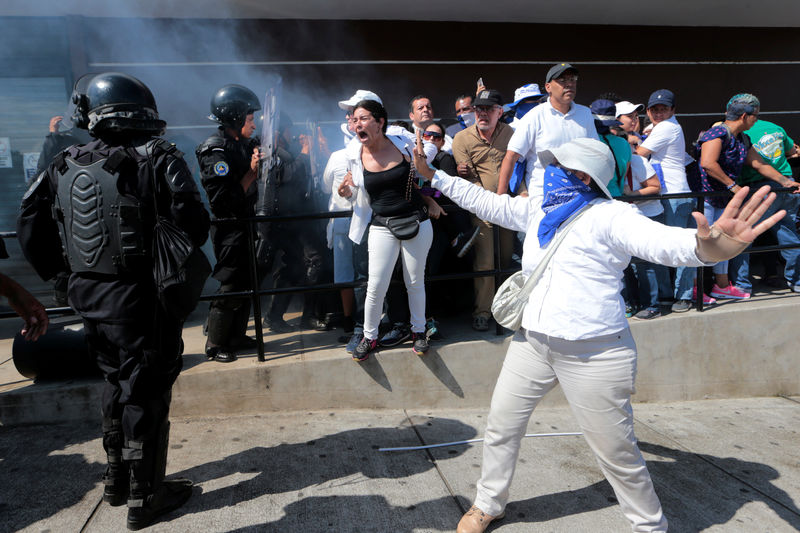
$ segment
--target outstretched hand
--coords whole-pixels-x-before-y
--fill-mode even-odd
[[[786,210],[780,210],[768,218],[760,222],[759,221],[776,197],[776,193],[770,193],[770,186],[763,186],[743,205],[749,191],[749,187],[742,187],[729,202],[721,216],[714,222],[714,226],[722,232],[742,242],[753,242],[756,237],[770,228],[783,218],[786,214]],[[710,227],[705,216],[699,212],[692,212],[697,224],[697,235],[702,239],[710,236]]]
[[[427,162],[427,157],[424,152],[421,132],[418,128],[416,132],[416,143],[413,152],[413,160],[417,173],[423,176],[427,180],[431,180],[435,174],[434,170],[430,168]]]

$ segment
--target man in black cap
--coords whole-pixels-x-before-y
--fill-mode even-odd
[[[544,169],[538,161],[537,152],[557,147],[576,138],[587,137],[598,139],[591,111],[587,107],[574,103],[577,90],[578,70],[569,63],[559,63],[550,68],[546,77],[545,89],[549,96],[547,101],[539,105],[523,117],[508,145],[508,149],[502,164],[497,190],[498,194],[508,193],[508,183],[518,158],[525,158],[527,165],[526,185],[530,196],[541,196],[544,173]]]
[[[476,115],[476,123],[456,134],[453,143],[453,150],[459,176],[477,184],[487,190],[498,192],[499,162],[504,157],[508,143],[514,132],[512,128],[499,120],[503,113],[502,97],[498,91],[485,88],[477,94],[473,104]],[[473,311],[473,328],[479,331],[488,331],[491,305],[495,290],[493,277],[480,277],[474,279],[475,293],[475,303]],[[472,215],[472,224],[481,229],[474,243],[475,253],[474,269],[479,270],[491,270],[495,268],[493,256],[494,245],[492,225]],[[500,268],[506,268],[510,263],[513,247],[514,233],[508,230],[500,229]]]

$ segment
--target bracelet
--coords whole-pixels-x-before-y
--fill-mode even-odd
[[[733,187],[737,186],[737,184],[738,183],[734,182],[725,188],[729,191],[731,191]]]

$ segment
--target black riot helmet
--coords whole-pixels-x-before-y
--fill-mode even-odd
[[[71,97],[71,114],[70,119],[75,127],[84,130],[88,129],[89,121],[88,113],[89,109],[88,99],[86,95],[87,86],[95,74],[85,74],[79,78],[75,83]]]
[[[211,114],[208,118],[218,123],[224,127],[228,127],[238,131],[244,126],[247,115],[252,114],[256,111],[260,110],[261,106],[257,96],[249,89],[243,86],[232,84],[218,89],[212,98],[210,106]]]
[[[138,79],[123,73],[108,72],[96,75],[89,80],[86,89],[86,97],[88,109],[88,128],[93,134],[106,132],[117,133],[133,132],[154,135],[162,135],[166,127],[166,122],[160,121],[154,97],[148,87]]]

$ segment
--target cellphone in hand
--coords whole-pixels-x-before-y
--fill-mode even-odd
[[[484,83],[481,76],[477,81],[477,87],[479,88],[484,86]]]

